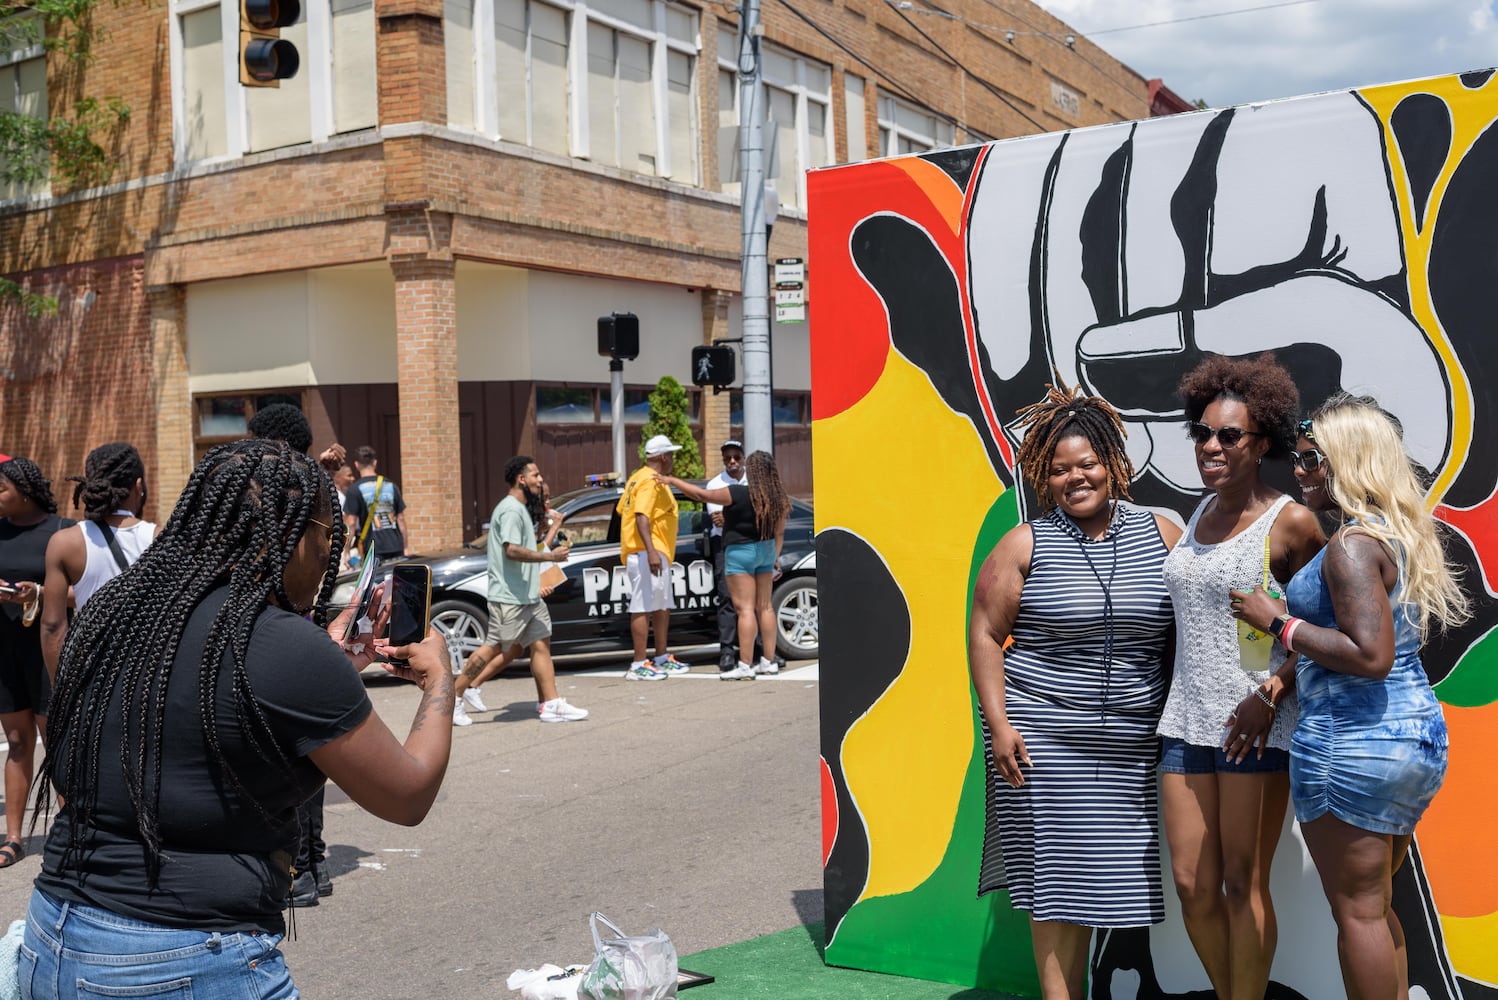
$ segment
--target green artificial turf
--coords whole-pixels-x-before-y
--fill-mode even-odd
[[[870,972],[826,966],[822,956],[823,924],[814,923],[742,942],[679,957],[680,968],[715,976],[715,982],[692,987],[680,995],[689,1000],[828,1000],[1020,1000],[1010,994]]]

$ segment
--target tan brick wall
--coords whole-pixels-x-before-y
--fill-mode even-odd
[[[715,395],[711,387],[702,387],[703,457],[708,476],[716,475],[721,469],[720,446],[730,435],[730,394],[726,391]],[[728,317],[731,293],[716,289],[704,289],[702,296],[703,344],[711,344],[715,339],[729,336]]]
[[[463,542],[459,492],[461,448],[457,374],[457,335],[454,261],[412,256],[391,261],[395,282],[401,452],[401,486],[407,506],[405,517],[408,551],[417,552],[456,547]]]

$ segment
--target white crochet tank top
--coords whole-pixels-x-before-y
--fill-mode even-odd
[[[1159,733],[1194,745],[1221,747],[1225,722],[1241,700],[1283,663],[1286,652],[1275,642],[1267,672],[1244,672],[1239,663],[1237,621],[1229,614],[1229,590],[1249,590],[1264,579],[1265,542],[1280,511],[1292,498],[1283,494],[1243,532],[1218,544],[1198,542],[1195,532],[1201,515],[1216,499],[1210,495],[1197,507],[1179,543],[1166,557],[1162,571],[1174,605],[1177,628],[1175,664],[1171,686],[1159,726]],[[1292,693],[1281,700],[1270,735],[1270,746],[1288,750],[1298,710]],[[1283,594],[1285,583],[1273,578],[1272,588]]]

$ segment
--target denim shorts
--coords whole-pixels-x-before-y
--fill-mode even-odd
[[[1265,749],[1261,759],[1256,748],[1252,749],[1241,763],[1231,763],[1221,748],[1195,745],[1176,738],[1163,737],[1160,770],[1164,773],[1183,774],[1237,773],[1242,774],[1287,772],[1289,768],[1289,755],[1287,751],[1271,747]]]
[[[773,572],[775,557],[773,538],[750,543],[739,543],[728,546],[725,550],[725,568],[724,575],[745,574],[759,575]]]
[[[22,1000],[97,1000],[103,996],[175,1000],[210,997],[219,1000],[296,1000],[299,996],[278,947],[282,936],[264,932],[217,932],[173,928],[124,917],[107,910],[60,901],[38,889],[33,891],[27,915],[24,939],[18,954],[18,974]]]

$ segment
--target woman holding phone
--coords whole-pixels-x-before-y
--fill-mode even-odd
[[[387,821],[413,826],[423,820],[439,789],[449,756],[452,680],[443,639],[433,631],[415,644],[393,648],[365,633],[347,649],[340,645],[350,608],[328,627],[324,620],[343,540],[331,481],[315,461],[277,441],[248,439],[216,447],[197,465],[167,524],[137,562],[91,600],[75,620],[62,653],[53,700],[52,739],[43,768],[65,803],[48,833],[19,959],[22,994],[28,1000],[154,993],[170,984],[202,996],[294,997],[296,993],[279,947],[298,834],[297,807],[332,778],[356,803]],[[424,691],[409,733],[402,743],[374,712],[357,673],[378,653],[403,662],[385,669],[418,683]],[[38,817],[51,797],[45,781],[34,798]]]

